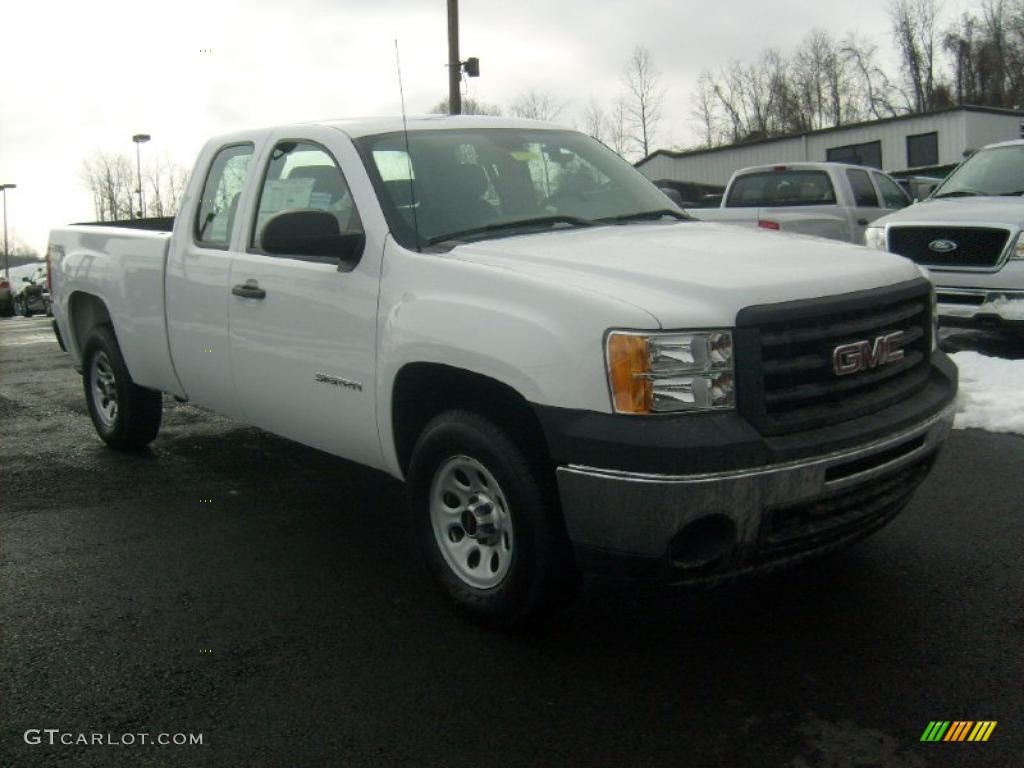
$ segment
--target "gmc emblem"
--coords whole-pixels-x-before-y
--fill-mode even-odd
[[[843,376],[874,368],[903,359],[905,354],[902,347],[904,332],[898,331],[877,337],[871,342],[864,340],[844,344],[834,348],[832,355],[832,364],[834,372],[837,376]]]

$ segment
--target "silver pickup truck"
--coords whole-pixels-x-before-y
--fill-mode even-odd
[[[866,227],[879,218],[911,204],[911,198],[892,178],[876,169],[839,163],[803,162],[743,168],[732,175],[719,208],[688,210],[690,214],[701,220],[804,234],[862,244]]]
[[[897,253],[927,267],[937,290],[938,312],[943,325],[991,326],[1024,332],[1024,205],[1024,139],[987,146],[967,158],[925,202],[877,221],[867,232],[867,245]]]

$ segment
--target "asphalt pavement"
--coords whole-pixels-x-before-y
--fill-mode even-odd
[[[843,553],[791,571],[705,593],[604,579],[588,581],[578,602],[557,623],[543,631],[510,637],[480,629],[454,616],[428,580],[409,543],[402,485],[383,475],[168,399],[163,430],[148,454],[127,456],[104,448],[88,420],[79,376],[53,340],[47,319],[0,319],[0,766],[624,766],[786,766],[790,768],[1020,766],[1024,748],[1024,438],[970,430],[954,432],[934,471],[907,510],[887,528]],[[920,742],[926,727],[933,721],[997,721],[986,743]],[[202,739],[202,745],[155,745],[160,734]]]

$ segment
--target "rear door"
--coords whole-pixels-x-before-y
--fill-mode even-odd
[[[230,338],[233,373],[238,400],[249,422],[275,433],[371,466],[382,465],[375,415],[374,384],[376,317],[383,237],[367,230],[365,247],[357,264],[341,266],[337,257],[270,254],[262,248],[261,235],[265,223],[276,214],[291,210],[316,209],[334,214],[343,233],[357,233],[363,229],[360,212],[335,153],[350,152],[349,167],[362,173],[350,141],[334,129],[307,127],[300,133],[277,131],[270,151],[261,165],[259,186],[246,207],[245,246],[235,255],[231,267]]]
[[[256,143],[244,140],[225,144],[214,149],[205,165],[204,181],[193,210],[179,215],[181,226],[174,231],[165,278],[168,339],[175,371],[190,401],[234,418],[245,418],[234,391],[228,330],[232,247],[238,248],[238,211],[253,163]]]

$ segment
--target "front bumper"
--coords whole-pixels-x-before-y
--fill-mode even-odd
[[[915,488],[923,480],[953,423],[952,405],[908,428],[850,449],[837,450],[825,455],[747,469],[696,474],[660,475],[569,465],[556,470],[567,530],[582,568],[591,572],[662,577],[682,581],[716,581],[790,562],[837,547],[868,534],[888,521],[908,503]]]
[[[1024,290],[972,288],[949,288],[936,286],[940,324],[951,326],[974,327],[1024,327]]]

